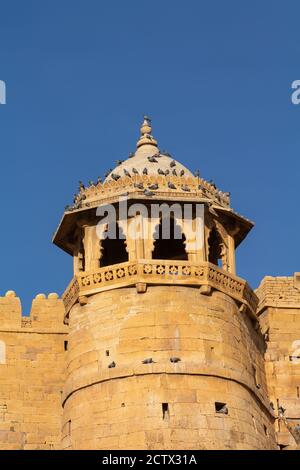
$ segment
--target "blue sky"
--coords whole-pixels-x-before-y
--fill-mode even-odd
[[[71,202],[79,180],[87,181],[101,175],[119,159],[125,158],[135,147],[142,115],[146,113],[152,117],[154,134],[162,148],[193,170],[199,168],[204,178],[214,180],[220,189],[232,192],[232,206],[257,224],[237,252],[238,274],[256,287],[263,275],[290,275],[300,270],[299,239],[300,106],[291,104],[291,82],[300,78],[299,35],[300,4],[296,1],[226,1],[130,0],[126,2],[119,0],[54,0],[50,2],[2,0],[0,4],[0,77],[7,85],[7,105],[0,105],[1,211],[1,250],[0,295],[13,288],[21,298],[24,312],[28,315],[32,298],[39,292],[62,292],[72,277],[72,258],[51,244],[51,238],[65,206]]]

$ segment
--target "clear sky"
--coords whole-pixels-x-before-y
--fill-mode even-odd
[[[199,168],[204,179],[213,179],[221,190],[232,192],[232,207],[257,223],[237,253],[238,273],[256,287],[264,275],[290,275],[300,270],[299,237],[300,107],[291,103],[291,83],[300,77],[300,1],[179,0],[51,0],[0,0],[0,77],[7,85],[7,105],[0,105],[1,245],[0,296],[12,288],[21,298],[25,314],[29,313],[32,298],[39,293],[62,292],[72,277],[72,258],[51,244],[51,238],[66,205],[71,203],[79,181],[95,179],[134,150],[142,115],[146,113],[152,117],[154,134],[162,148],[172,153],[174,157],[193,170]]]

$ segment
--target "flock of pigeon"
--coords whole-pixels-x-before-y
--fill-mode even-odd
[[[86,197],[82,192],[87,188],[82,181],[79,181],[79,194],[74,194],[74,206],[66,206],[65,210],[68,211],[74,210],[81,207],[82,202]],[[157,170],[158,175],[163,176],[173,175],[182,177],[185,173],[184,168],[177,172],[176,167],[176,162],[173,158],[169,164],[170,168],[163,170],[159,167]],[[159,188],[159,184],[151,184],[146,189],[142,183],[135,183],[134,187],[144,192],[145,196],[149,197],[153,196],[155,191]],[[148,175],[148,169],[145,167],[140,173],[136,168],[132,167],[130,172],[127,168],[123,168],[124,176],[129,177],[133,177],[140,174],[144,175]],[[159,163],[159,158],[163,156],[172,157],[168,152],[161,152],[146,158],[151,163]],[[112,169],[110,169],[105,173],[105,178],[110,177],[112,180],[117,181],[121,178],[121,175],[114,173]],[[89,181],[89,186],[93,186],[103,183],[103,179],[99,176],[96,183]],[[181,183],[180,188],[182,191],[189,192],[191,191],[188,185]],[[168,182],[168,188],[175,191],[177,188],[175,184],[169,181]],[[194,175],[199,178],[201,173],[197,169]],[[116,164],[119,166],[125,161],[122,160],[117,160]],[[213,181],[209,181],[210,185],[216,189],[216,185]],[[130,153],[129,158],[134,157],[135,153]],[[207,190],[199,184],[199,189]]]
[[[155,363],[155,361],[151,358],[147,358],[142,361],[142,364],[148,364]],[[178,357],[171,357],[170,360],[171,363],[177,363],[181,361],[182,360]],[[108,368],[115,368],[116,366],[115,360],[108,365]]]

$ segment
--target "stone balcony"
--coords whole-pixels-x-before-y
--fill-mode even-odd
[[[151,259],[126,262],[105,267],[93,271],[78,273],[73,279],[62,296],[67,315],[72,307],[77,301],[90,295],[112,289],[131,286],[136,286],[138,292],[144,292],[148,285],[178,285],[199,287],[202,294],[209,294],[212,288],[226,294],[241,304],[241,308],[245,309],[252,319],[256,319],[256,313],[258,302],[258,298],[249,286],[246,281],[217,267],[217,266],[208,262],[197,263],[193,263],[189,261],[155,260]]]

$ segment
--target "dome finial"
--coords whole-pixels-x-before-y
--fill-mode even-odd
[[[141,146],[146,144],[151,145],[157,146],[157,142],[153,137],[151,134],[152,131],[151,120],[148,116],[144,115],[144,120],[140,129],[141,133],[141,136],[137,144],[138,149]]]
[[[147,134],[151,134],[152,130],[151,124],[151,120],[148,116],[144,116],[144,121],[142,125],[140,131],[141,129],[141,134],[143,135]]]

